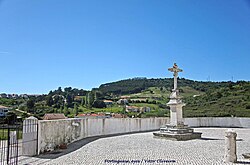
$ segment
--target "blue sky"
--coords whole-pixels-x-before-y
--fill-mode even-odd
[[[57,88],[70,86],[78,88],[90,89],[104,83],[135,77],[162,78],[173,76],[166,70],[176,62],[184,71],[180,77],[196,80],[227,81],[232,80],[250,80],[250,2],[242,0],[209,0],[205,1],[195,0],[91,0],[66,0],[0,0],[0,61],[1,65],[0,80],[0,93],[46,93]]]

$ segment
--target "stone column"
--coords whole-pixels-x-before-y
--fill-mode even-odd
[[[236,132],[230,129],[228,129],[225,133],[225,162],[227,163],[231,162],[233,163],[237,162],[236,147],[236,139],[237,135]]]
[[[174,90],[177,90],[177,76],[175,74],[174,79]]]
[[[170,105],[170,124],[176,126],[181,125],[179,124],[183,123],[182,110],[182,106],[184,105],[180,104],[179,105],[177,104],[175,105]]]
[[[37,155],[37,149],[38,135],[37,137],[38,129],[38,119],[32,116],[28,118],[23,121],[23,137],[22,154],[28,156],[32,156]]]

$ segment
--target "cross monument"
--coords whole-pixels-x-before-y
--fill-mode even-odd
[[[159,132],[155,132],[153,133],[155,136],[168,138],[178,140],[186,140],[197,139],[201,138],[202,133],[196,132],[191,128],[184,124],[184,122],[182,112],[182,107],[186,105],[182,102],[181,96],[180,98],[178,87],[177,89],[177,84],[178,72],[182,72],[183,70],[178,68],[177,64],[175,62],[173,66],[174,67],[167,69],[171,72],[173,72],[174,80],[174,89],[173,87],[172,92],[170,95],[170,99],[168,103],[167,104],[170,108],[170,123],[167,123],[165,126],[161,127]]]
[[[169,71],[175,73],[173,74],[174,78],[174,89],[172,90],[177,90],[177,82],[178,72],[182,72],[183,70],[178,68],[177,64],[175,62],[173,66],[173,67],[168,69]]]
[[[174,80],[174,88],[170,96],[170,100],[167,104],[170,108],[170,124],[175,126],[179,126],[183,125],[182,108],[186,104],[182,103],[181,97],[179,95],[179,90],[177,88],[177,84],[178,72],[182,72],[183,70],[178,68],[177,64],[175,62],[173,66],[174,67],[167,69],[171,72],[173,72]]]

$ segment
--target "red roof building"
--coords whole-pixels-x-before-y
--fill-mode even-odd
[[[62,113],[49,113],[51,114],[46,114],[43,116],[43,120],[53,120],[66,119],[65,115]]]

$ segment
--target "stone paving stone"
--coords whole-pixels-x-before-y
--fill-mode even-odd
[[[137,165],[178,165],[217,165],[224,164],[224,149],[225,145],[224,132],[229,128],[195,128],[195,131],[202,132],[202,139],[198,139],[187,141],[173,141],[154,137],[152,132],[146,133],[142,133],[119,136],[98,139],[83,146],[79,149],[75,151],[55,159],[49,159],[29,158],[21,160],[19,164],[30,164],[34,165],[38,164],[51,165],[115,165],[128,165],[132,164]],[[244,158],[241,154],[250,152],[250,129],[234,128],[237,134],[237,154],[239,163],[235,164],[250,164],[250,160]],[[118,162],[116,161],[130,161],[130,163],[124,162]],[[166,162],[168,161],[176,161],[174,162]]]

